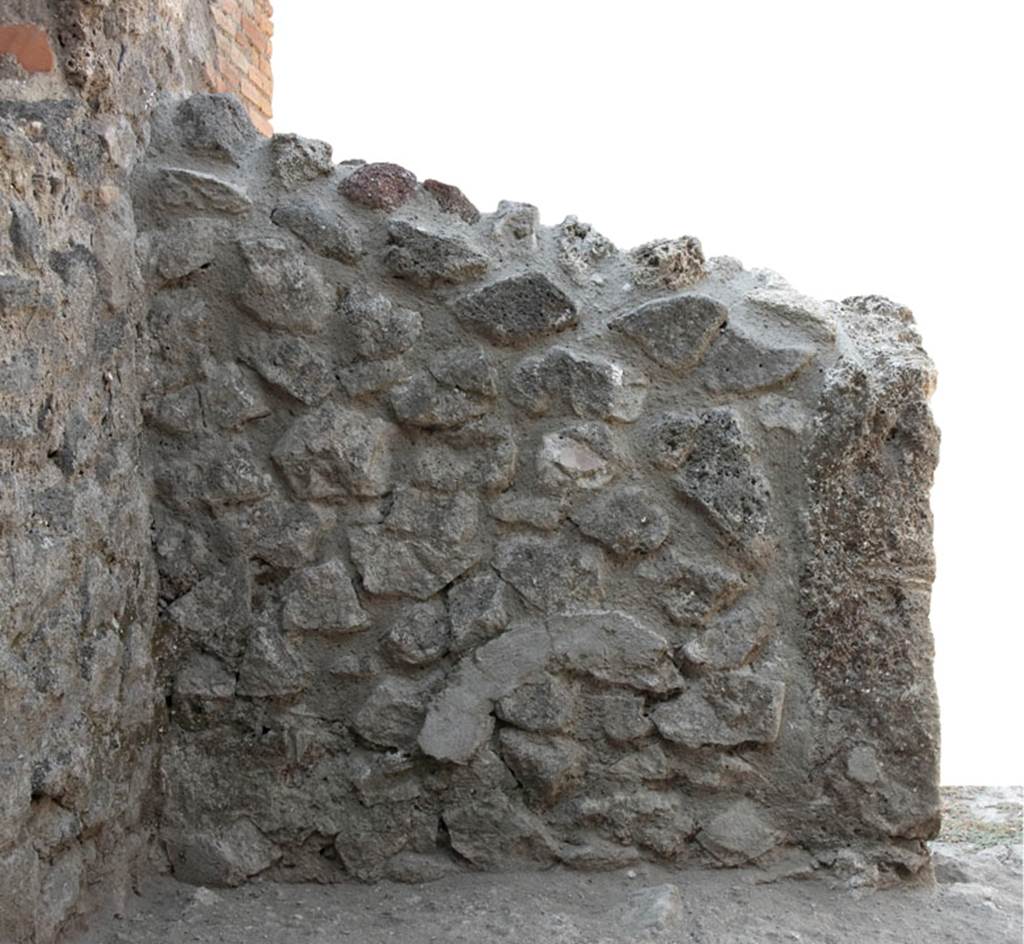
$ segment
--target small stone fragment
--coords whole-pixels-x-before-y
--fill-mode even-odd
[[[354,718],[354,728],[364,738],[374,744],[404,750],[412,748],[420,731],[426,710],[424,695],[416,685],[408,680],[396,678],[386,678],[375,687]]]
[[[655,933],[660,934],[682,929],[684,916],[683,898],[677,885],[665,884],[634,893],[622,911],[622,923],[631,929],[635,929],[641,933]]]
[[[800,329],[813,339],[826,343],[834,342],[836,333],[836,316],[826,304],[786,287],[754,289],[746,294],[746,301],[757,310],[767,312],[790,325]]]
[[[319,539],[328,526],[327,516],[323,511],[304,504],[293,505],[278,498],[271,497],[257,502],[227,510],[220,518],[235,549],[244,556],[262,561],[274,568],[292,568],[308,562],[316,555]]]
[[[537,461],[537,469],[542,482],[551,489],[562,490],[577,488],[587,490],[598,489],[612,482],[619,471],[619,457],[608,428],[596,423],[587,423],[544,435]]]
[[[464,652],[480,645],[499,633],[508,625],[509,617],[506,602],[507,585],[490,570],[483,573],[469,576],[451,585],[447,597],[453,651]]]
[[[321,256],[349,264],[357,262],[363,251],[361,239],[357,230],[340,215],[314,203],[300,200],[277,206],[270,216],[274,223],[289,230],[314,252]]]
[[[206,465],[203,476],[202,489],[202,499],[215,509],[255,501],[270,494],[273,484],[270,474],[264,470],[248,444],[238,444],[229,448]]]
[[[527,793],[533,800],[548,805],[553,804],[575,784],[582,775],[586,755],[580,746],[568,738],[543,736],[509,728],[500,731],[499,740],[501,755]]]
[[[713,409],[702,414],[695,436],[694,444],[680,470],[672,479],[680,494],[697,505],[724,534],[743,541],[748,541],[764,533],[768,526],[770,507],[770,490],[764,475],[752,462],[750,448],[740,427],[735,413],[728,409]]]
[[[240,430],[247,422],[269,415],[271,411],[261,391],[250,381],[237,364],[228,363],[215,366],[208,370],[208,379],[201,389],[204,417],[223,430]]]
[[[300,663],[281,634],[273,627],[260,621],[253,627],[248,646],[239,671],[237,693],[242,696],[262,698],[274,698],[294,696],[301,693],[305,686],[305,674]]]
[[[478,349],[467,348],[453,350],[435,357],[427,369],[392,391],[390,401],[397,418],[404,424],[430,429],[446,429],[459,426],[492,410],[497,392],[497,375],[490,358]]]
[[[491,493],[507,488],[512,482],[516,471],[517,449],[513,428],[507,423],[489,416],[466,423],[463,427],[437,434],[415,449],[412,477],[415,484],[424,485],[446,493],[469,488],[479,488]]]
[[[625,487],[599,495],[570,516],[583,533],[595,539],[617,555],[648,554],[657,549],[668,537],[671,523],[667,513],[641,488]]]
[[[628,693],[615,693],[593,696],[589,699],[588,705],[594,712],[601,730],[610,742],[618,744],[627,744],[648,736],[654,731],[654,725],[645,712],[645,701],[642,696]]]
[[[391,220],[387,226],[389,243],[382,258],[383,266],[394,275],[423,287],[431,287],[438,283],[459,284],[483,277],[489,266],[489,260],[462,238],[432,231],[405,221]]]
[[[384,524],[360,526],[349,530],[352,558],[362,577],[365,588],[372,594],[392,594],[425,600],[477,563],[482,553],[478,540],[479,509],[477,500],[461,493],[451,496],[436,495],[414,488],[403,488],[398,493]]]
[[[524,275],[513,276],[487,286],[455,303],[455,313],[464,326],[498,346],[513,346],[531,342],[566,330],[575,326],[578,320],[577,304],[541,273],[529,273]]]
[[[642,411],[647,392],[647,378],[638,371],[598,356],[580,353],[556,346],[543,355],[526,358],[518,364],[512,376],[509,393],[513,402],[534,415],[545,415],[553,411],[570,410],[581,418],[617,420],[629,423],[638,418]]]
[[[211,175],[179,168],[168,167],[158,170],[153,177],[151,188],[153,200],[165,209],[193,211],[205,213],[243,214],[251,208],[251,202],[245,191],[234,185]]]
[[[321,352],[304,339],[290,336],[260,336],[248,340],[243,344],[241,356],[243,361],[249,365],[268,383],[307,405],[313,406],[321,403],[336,386],[331,366]]]
[[[430,192],[443,212],[456,215],[466,222],[471,224],[477,222],[480,218],[480,213],[458,187],[432,179],[428,179],[423,182],[423,188]]]
[[[591,271],[602,260],[615,253],[615,246],[588,223],[582,223],[574,216],[569,216],[559,225],[558,246],[558,258],[561,268],[568,273],[576,284],[582,285],[589,281],[600,280]]]
[[[236,684],[236,676],[220,659],[201,653],[193,653],[175,675],[174,684],[175,694],[180,697],[213,700],[229,699],[235,694]]]
[[[651,715],[661,735],[672,742],[694,749],[707,745],[730,747],[747,742],[767,744],[775,741],[779,734],[785,690],[784,682],[764,680],[755,675],[737,674],[710,676],[691,686],[673,700],[660,704]]]
[[[553,531],[558,529],[565,517],[565,510],[562,500],[554,498],[538,498],[512,493],[507,493],[498,497],[492,504],[490,510],[491,516],[501,522],[513,525],[524,525],[542,531]]]
[[[235,96],[226,94],[195,94],[179,103],[174,118],[174,122],[183,143],[189,150],[210,157],[239,165],[244,157],[260,140],[259,134],[253,126],[242,104]]]
[[[299,498],[317,500],[342,500],[352,497],[374,497],[384,494],[390,486],[391,427],[385,421],[329,404],[299,418],[273,448],[272,457]]]
[[[514,538],[500,546],[495,558],[495,566],[501,577],[515,588],[527,602],[546,613],[564,609],[573,604],[589,603],[599,599],[603,594],[604,567],[601,552],[592,547],[568,542],[521,538]]]
[[[198,433],[202,425],[202,409],[198,391],[194,384],[169,393],[155,400],[143,402],[143,413],[148,425],[168,434],[183,436]]]
[[[304,138],[294,134],[274,134],[271,140],[271,149],[274,171],[274,175],[286,189],[292,189],[332,172],[333,166],[331,145],[322,141]]]
[[[434,662],[448,650],[450,638],[445,618],[434,606],[427,604],[413,604],[398,613],[384,639],[384,648],[393,659],[400,663],[412,666],[421,666]]]
[[[700,241],[694,237],[686,236],[673,240],[658,240],[646,243],[630,251],[634,281],[639,286],[656,288],[683,289],[704,277],[704,258]]]
[[[388,359],[408,351],[415,343],[422,329],[422,319],[418,312],[398,306],[381,294],[372,292],[365,284],[359,283],[350,289],[345,299],[343,310],[346,326],[353,336],[355,350],[360,357],[370,360]]]
[[[681,626],[703,625],[708,618],[732,604],[747,589],[740,575],[712,562],[687,559],[673,548],[655,558],[642,562],[637,569],[638,576],[658,587],[657,599],[673,622]]]
[[[392,211],[412,197],[416,190],[416,177],[409,171],[395,164],[383,162],[365,164],[358,167],[339,184],[339,192],[348,199],[362,206],[378,210]]]
[[[378,361],[357,362],[338,371],[337,376],[338,382],[348,395],[353,398],[368,397],[389,389],[398,384],[410,379],[411,369],[401,357]]]
[[[773,633],[777,624],[777,614],[770,604],[755,604],[748,602],[712,619],[704,631],[685,645],[682,651],[685,658],[690,664],[703,668],[719,670],[740,668],[751,660],[762,645]]]
[[[766,336],[752,334],[748,329],[731,323],[711,345],[702,365],[701,373],[705,386],[713,393],[754,393],[789,383],[813,358],[816,349],[809,344],[773,343]]]
[[[503,200],[499,204],[493,217],[492,230],[495,239],[507,245],[532,250],[537,248],[537,234],[540,224],[539,208],[530,204]]]
[[[709,822],[698,834],[697,839],[701,846],[714,856],[722,865],[730,866],[742,865],[763,855],[780,843],[783,837],[771,824],[755,804],[743,798],[725,810]]]
[[[519,803],[499,792],[493,792],[474,800],[445,807],[442,817],[451,839],[452,848],[461,856],[479,868],[486,869],[505,868],[517,863],[536,868],[538,863],[550,862],[554,855],[554,843],[542,821]]]
[[[323,330],[333,310],[333,296],[317,270],[306,262],[301,254],[291,249],[283,240],[276,238],[242,239],[239,244],[245,266],[246,274],[237,297],[242,307],[264,326],[296,334],[312,334]]]
[[[284,603],[282,614],[283,628],[288,632],[350,633],[365,628],[369,623],[369,616],[360,604],[352,584],[351,576],[343,560],[333,559],[321,564],[303,569],[289,578],[282,588]]]
[[[155,242],[156,273],[168,282],[184,278],[209,266],[215,258],[219,242],[223,239],[223,230],[202,218],[182,220],[172,227],[167,228]]]
[[[281,856],[281,852],[256,827],[249,819],[243,818],[224,828],[185,830],[164,830],[162,835],[174,875],[179,881],[202,886],[229,887],[240,885],[252,876],[267,869]]]
[[[573,719],[575,708],[573,691],[556,676],[545,675],[538,681],[527,682],[496,702],[496,717],[525,731],[548,734],[559,734],[567,731]]]
[[[648,357],[660,365],[682,375],[692,369],[700,362],[727,321],[729,310],[720,302],[701,294],[686,294],[649,302],[611,323],[611,328],[621,331],[637,343]]]

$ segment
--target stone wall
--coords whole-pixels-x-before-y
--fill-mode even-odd
[[[878,874],[916,872],[937,825],[937,727],[926,614],[931,565],[927,497],[938,441],[925,404],[934,380],[908,311],[876,297],[818,304],[773,275],[726,258],[705,260],[695,238],[659,241],[625,253],[578,219],[543,228],[532,205],[508,203],[482,216],[457,189],[388,164],[333,163],[328,146],[288,135],[260,139],[233,99],[199,96],[162,113],[134,187],[148,291],[145,456],[154,481],[153,543],[159,576],[159,640],[171,715],[161,760],[162,834],[175,874],[189,881],[237,883],[255,875],[284,879],[426,879],[457,869],[554,864],[596,869],[645,859],[734,865],[778,859]]]
[[[150,498],[141,455],[141,331],[145,284],[134,253],[135,227],[128,180],[148,134],[148,114],[158,92],[203,88],[201,65],[213,40],[205,5],[146,0],[112,3],[8,1],[1,16],[12,54],[0,55],[0,942],[48,942],[102,892],[120,890],[153,831],[146,810],[164,704],[151,651],[157,593],[150,544]]]

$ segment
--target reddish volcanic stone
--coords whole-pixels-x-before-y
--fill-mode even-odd
[[[426,179],[422,186],[433,195],[441,209],[445,212],[457,215],[468,223],[474,223],[480,219],[480,212],[458,187],[432,179]]]
[[[369,163],[361,166],[342,182],[339,187],[340,192],[351,201],[373,209],[393,210],[408,200],[416,190],[416,177],[409,171],[395,164],[389,163]]]

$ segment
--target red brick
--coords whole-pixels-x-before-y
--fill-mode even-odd
[[[47,33],[36,24],[19,24],[17,25],[0,25],[0,54],[8,53],[14,56],[23,68],[29,72],[48,72],[53,69],[55,62]]]
[[[272,95],[273,87],[272,79],[269,78],[260,71],[257,65],[250,65],[247,75],[249,80],[264,93],[268,96]]]

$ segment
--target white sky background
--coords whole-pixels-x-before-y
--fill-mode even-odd
[[[1021,67],[1024,3],[981,0],[965,3],[858,0],[620,3],[519,0],[515,3],[451,0],[329,3],[324,0],[276,0],[274,20],[275,128],[331,141],[336,159],[388,160],[459,186],[485,213],[507,198],[537,204],[547,225],[575,213],[624,248],[658,237],[696,234],[709,255],[727,254],[778,271],[802,291],[828,299],[875,292],[912,307],[941,377],[933,407],[944,437],[933,498],[939,570],[932,607],[943,723],[943,778],[946,783],[1024,783],[1022,564],[1021,466],[1022,278],[1024,71]]]

